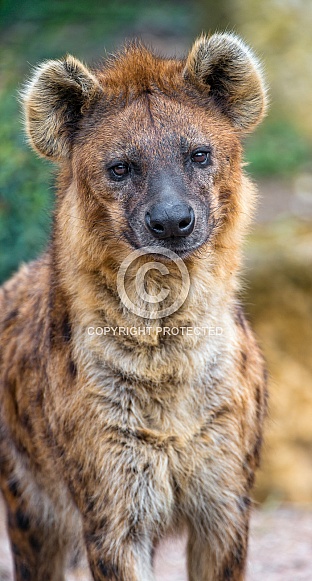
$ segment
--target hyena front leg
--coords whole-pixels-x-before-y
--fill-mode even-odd
[[[90,568],[95,581],[154,581],[152,562],[153,546],[155,538],[162,526],[171,508],[166,496],[161,489],[165,488],[164,480],[157,478],[157,468],[149,459],[150,453],[146,450],[127,449],[124,445],[120,449],[115,441],[113,453],[107,449],[101,456],[105,459],[105,473],[99,477],[100,468],[89,471],[85,479],[71,471],[69,486],[82,517],[84,536]],[[163,469],[162,474],[165,480]]]
[[[83,516],[84,535],[90,569],[95,581],[154,581],[152,565],[153,543],[152,536],[146,530],[146,523],[141,521],[141,517],[135,505],[124,504],[118,503],[118,509],[115,504],[108,501],[105,511],[99,503],[92,503],[92,509],[82,510]]]
[[[214,539],[212,537],[205,539],[198,533],[194,530],[190,531],[187,554],[188,560],[188,569],[189,581],[244,581],[245,577],[246,564],[248,540],[248,520],[243,524],[243,533],[241,528],[237,532],[235,540],[231,541],[226,549],[221,549],[218,538]]]
[[[61,538],[55,523],[50,522],[45,524],[39,507],[38,512],[34,511],[33,502],[29,503],[24,494],[20,496],[18,479],[12,478],[3,488],[4,496],[7,507],[7,517],[8,531],[12,552],[14,567],[14,581],[64,581],[64,566],[66,554],[66,543]]]
[[[104,530],[99,530],[95,533],[85,535],[89,564],[94,581],[154,581],[154,577],[152,569],[152,545],[150,539],[142,540],[135,540],[135,532],[133,531],[118,545],[118,541],[114,537],[108,538]]]
[[[193,538],[189,541],[188,550],[188,569],[189,581],[243,581],[245,578],[246,554],[245,548],[240,546],[221,558],[212,553],[209,542],[205,543],[199,539]]]

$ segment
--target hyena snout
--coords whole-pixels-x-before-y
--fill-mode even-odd
[[[195,225],[195,214],[193,208],[189,204],[182,202],[173,202],[168,201],[164,202],[160,202],[151,206],[146,212],[145,217],[145,223],[150,233],[157,239],[163,239],[179,237],[187,237],[192,233]]]

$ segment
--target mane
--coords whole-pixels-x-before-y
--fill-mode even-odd
[[[139,40],[135,40],[125,44],[122,49],[114,55],[110,55],[109,57],[96,72],[99,81],[108,97],[116,98],[116,95],[123,96],[129,102],[144,96],[154,93],[160,92],[170,96],[174,96],[179,86],[182,85],[182,72],[186,62],[182,59],[173,58],[159,55]]]

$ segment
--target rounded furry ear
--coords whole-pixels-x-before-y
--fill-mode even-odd
[[[69,55],[65,59],[47,61],[38,67],[33,77],[27,84],[21,94],[25,112],[27,134],[31,144],[38,153],[55,161],[65,158],[70,156],[72,138],[79,120],[83,114],[83,109],[89,105],[101,92],[101,88],[96,78],[80,61]]]
[[[266,91],[260,65],[250,49],[235,35],[225,33],[223,34],[214,34],[209,38],[203,35],[196,40],[188,56],[184,72],[184,78],[197,86],[200,90],[213,99],[217,106],[231,121],[234,126],[245,132],[251,131],[261,120],[265,114],[267,104]]]

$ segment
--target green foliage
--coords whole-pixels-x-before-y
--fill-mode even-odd
[[[49,184],[51,180],[49,173],[50,168],[47,163],[38,159],[27,147],[24,136],[21,130],[20,115],[18,111],[16,95],[9,91],[1,97],[0,106],[0,116],[2,120],[0,128],[0,278],[4,279],[23,261],[33,257],[44,247],[48,236],[50,220],[49,215],[49,210],[51,206],[51,195],[49,189]]]
[[[304,137],[297,130],[290,120],[281,118],[272,114],[246,141],[246,160],[249,164],[249,171],[257,177],[278,176],[288,176],[306,168],[311,167],[312,153],[312,144]]]

